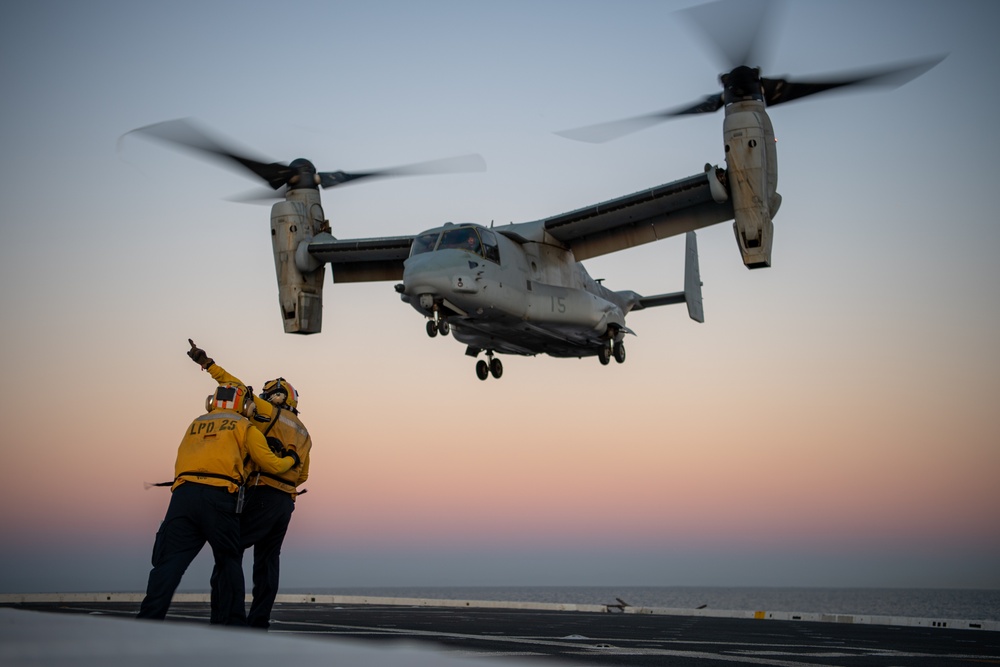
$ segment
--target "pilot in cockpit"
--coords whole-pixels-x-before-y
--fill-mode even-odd
[[[480,246],[478,238],[474,230],[470,229],[469,228],[466,249],[475,254],[480,254]]]

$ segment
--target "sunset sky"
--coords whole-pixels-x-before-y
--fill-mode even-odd
[[[603,145],[572,142],[554,132],[686,104],[715,91],[720,64],[677,12],[690,1],[322,2],[38,2],[6,5],[0,25],[0,374],[7,389],[0,440],[0,592],[144,590],[152,542],[170,492],[142,484],[171,479],[177,444],[215,383],[185,356],[188,337],[253,387],[281,374],[301,392],[301,416],[314,438],[312,472],[283,548],[283,587],[564,585],[895,586],[1000,588],[1000,228],[997,211],[998,3],[900,0],[791,2],[781,21],[764,73],[805,77],[948,53],[941,65],[899,89],[821,95],[773,109],[783,204],[776,220],[772,268],[746,271],[728,223],[698,232],[706,323],[691,322],[682,306],[631,314],[627,363],[505,356],[503,379],[479,382],[463,346],[451,338],[427,338],[422,318],[394,294],[392,282],[325,286],[323,333],[305,337],[282,334],[266,207],[229,201],[257,185],[243,175],[125,133],[150,123],[191,116],[257,154],[282,162],[306,156],[322,170],[363,170],[471,153],[485,158],[487,172],[384,180],[325,191],[324,206],[336,237],[414,234],[447,221],[497,224],[535,220],[699,173],[705,163],[723,164],[722,113],[673,121]],[[585,263],[608,287],[652,294],[682,289],[683,239],[675,238]],[[208,589],[208,549],[180,585],[183,591]]]

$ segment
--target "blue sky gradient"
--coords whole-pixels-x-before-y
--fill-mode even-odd
[[[628,363],[604,368],[593,359],[506,358],[503,380],[480,383],[460,343],[424,335],[422,320],[384,283],[326,286],[323,334],[305,338],[281,334],[266,207],[228,201],[257,185],[242,175],[124,133],[161,120],[191,116],[270,160],[312,159],[321,170],[362,170],[475,152],[487,159],[487,173],[384,180],[326,191],[323,203],[337,237],[412,234],[448,221],[490,224],[534,220],[679,179],[723,161],[721,113],[674,121],[603,145],[572,142],[553,132],[681,105],[716,91],[717,63],[677,12],[692,2],[300,2],[285,8],[262,2],[40,2],[8,5],[0,22],[0,332],[0,371],[12,392],[0,441],[7,465],[1,488],[0,591],[143,589],[153,535],[167,505],[166,491],[141,487],[170,476],[179,436],[213,385],[184,355],[188,336],[251,385],[282,374],[302,393],[302,415],[315,440],[313,476],[296,510],[283,555],[285,586],[578,585],[1000,586],[1000,428],[994,414],[1000,393],[1000,231],[996,210],[997,3],[883,0],[792,2],[783,16],[765,72],[805,77],[948,53],[941,65],[899,89],[821,95],[773,109],[783,204],[776,219],[773,268],[749,273],[743,266],[728,223],[698,233],[707,322],[695,325],[679,307],[631,315]],[[585,263],[608,287],[650,293],[676,291],[683,282],[683,240],[671,239]],[[208,586],[205,553],[183,586]]]

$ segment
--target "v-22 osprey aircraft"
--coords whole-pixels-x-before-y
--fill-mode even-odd
[[[636,193],[534,221],[491,227],[470,223],[449,223],[414,235],[352,239],[335,239],[321,203],[320,190],[362,179],[470,169],[469,158],[363,172],[319,172],[310,160],[298,159],[288,164],[259,160],[234,151],[187,120],[174,120],[133,131],[239,165],[261,178],[284,199],[271,207],[271,236],[284,332],[311,335],[321,331],[325,266],[330,265],[334,282],[393,281],[399,297],[426,318],[425,331],[431,337],[450,334],[466,346],[465,354],[477,358],[476,375],[482,380],[503,375],[503,365],[497,354],[597,357],[601,364],[626,361],[624,337],[632,332],[625,320],[635,310],[685,302],[691,319],[704,322],[695,230],[730,220],[744,265],[753,270],[771,266],[773,217],[780,207],[774,129],[765,108],[816,93],[857,84],[900,85],[934,66],[941,58],[807,82],[762,78],[760,68],[750,65],[761,14],[747,44],[737,45],[720,37],[717,44],[733,68],[719,77],[723,88],[688,106],[560,133],[573,139],[602,142],[674,117],[724,109],[723,136],[726,168],[707,163],[701,173]],[[682,291],[646,296],[627,290],[613,291],[590,276],[581,261],[686,233],[685,277]],[[694,7],[692,17],[709,34],[722,14],[746,4],[723,2]]]
[[[285,333],[312,334],[321,332],[325,265],[331,266],[334,283],[393,280],[399,297],[426,318],[425,332],[432,337],[450,335],[465,345],[466,355],[479,358],[475,366],[479,379],[500,378],[504,368],[498,354],[597,357],[602,364],[625,361],[626,316],[632,311],[669,304],[686,303],[691,319],[704,321],[695,229],[734,217],[724,181],[725,171],[714,168],[688,179],[542,220],[491,227],[472,223],[448,223],[415,235],[341,240],[333,237],[320,200],[320,188],[364,178],[417,172],[419,165],[362,173],[318,172],[310,161],[301,158],[286,166],[237,155],[188,120],[174,120],[136,130],[144,134],[233,159],[277,185],[285,198],[271,209],[271,239],[278,285],[280,311]],[[683,233],[687,232],[684,290],[647,297],[628,290],[613,291],[591,277],[580,260]],[[752,241],[746,245],[751,264],[768,265],[770,248]]]

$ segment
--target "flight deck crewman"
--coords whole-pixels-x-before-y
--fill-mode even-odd
[[[254,397],[257,413],[252,422],[263,433],[272,450],[280,456],[292,451],[302,463],[293,470],[278,474],[262,469],[253,470],[249,476],[245,510],[241,516],[241,551],[253,547],[253,598],[247,620],[251,628],[268,629],[271,611],[279,588],[280,564],[280,550],[290,522],[298,487],[308,479],[312,439],[298,416],[298,393],[283,377],[266,382],[260,395]],[[191,347],[187,354],[219,383],[243,383],[220,366],[189,339]]]
[[[248,418],[256,412],[250,391],[240,383],[220,384],[206,402],[208,412],[192,421],[179,446],[175,464],[175,474],[169,506],[154,541],[152,561],[146,592],[137,617],[162,620],[166,615],[174,593],[187,568],[207,542],[212,547],[217,575],[213,577],[212,623],[246,625],[244,578],[241,563],[239,514],[248,465],[251,461],[260,469],[279,475],[301,466],[299,458],[293,451],[277,456],[272,452],[261,432],[253,427]]]

